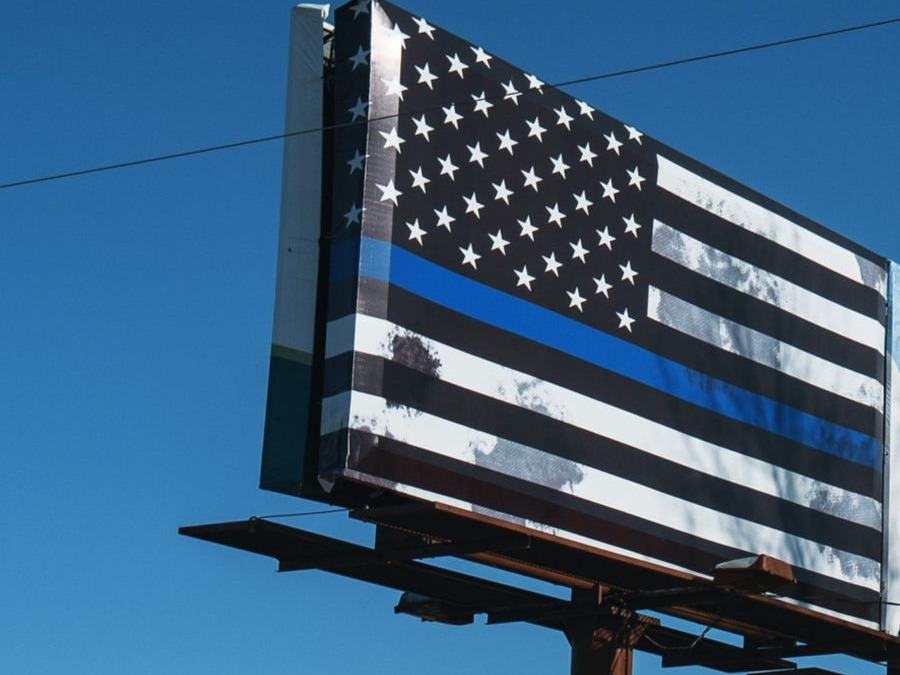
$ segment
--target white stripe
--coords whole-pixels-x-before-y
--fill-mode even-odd
[[[349,409],[346,418],[350,428],[390,438],[425,451],[550,488],[595,503],[600,495],[605,504],[615,509],[680,532],[687,532],[722,545],[750,552],[764,552],[793,565],[867,588],[879,589],[879,564],[875,561],[842,551],[753,522],[740,519],[675,497],[587,466],[549,455],[545,452],[461,425],[406,406],[401,406],[374,395],[354,391],[349,394]],[[344,419],[345,415],[333,413],[335,408],[343,409],[348,404],[347,395],[343,394],[323,400],[323,422]],[[342,425],[335,428],[323,427],[323,434],[341,430]],[[555,465],[547,469],[548,462]]]
[[[356,351],[391,360],[393,337],[400,335],[418,342],[441,364],[438,377],[442,380],[497,400],[531,410],[555,420],[626,445],[719,479],[735,483],[830,515],[877,529],[881,529],[881,506],[874,499],[827,484],[685,434],[609,404],[429,339],[384,320],[363,315],[351,315],[329,323],[328,334],[352,334],[355,328]],[[336,356],[340,351],[328,351],[326,357]]]
[[[876,350],[880,354],[884,354],[885,329],[878,321],[854,311],[740,259],[718,250],[657,220],[654,220],[652,246],[654,252],[702,275],[858,343]]]
[[[676,164],[662,156],[657,156],[658,166],[657,184],[663,189],[700,208],[716,215],[731,223],[776,243],[820,265],[824,265],[838,274],[877,291],[882,297],[886,297],[886,272],[876,264],[809,230]]]
[[[648,317],[713,346],[738,355],[845,398],[876,409],[880,413],[883,409],[884,388],[877,380],[843,367],[755,330],[724,318],[651,286],[648,291]]]
[[[301,130],[312,130],[321,126],[323,93],[322,81],[323,75],[320,40],[323,29],[321,11],[308,7],[294,7],[291,11],[284,143],[281,186],[281,201],[272,344],[298,352],[309,353],[313,351],[320,237],[321,227],[323,134],[319,131],[312,133],[295,133]]]

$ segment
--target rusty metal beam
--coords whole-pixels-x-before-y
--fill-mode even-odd
[[[487,614],[489,624],[522,621],[566,632],[573,647],[573,673],[600,666],[612,675],[627,675],[633,647],[662,656],[663,666],[700,665],[728,672],[772,670],[782,672],[797,666],[784,658],[826,653],[850,653],[872,660],[895,649],[897,640],[879,633],[878,650],[855,632],[839,632],[839,626],[812,622],[795,632],[804,634],[816,627],[825,628],[817,640],[796,639],[776,621],[778,630],[759,631],[751,624],[748,631],[735,631],[746,636],[742,647],[671,629],[634,611],[639,607],[663,608],[669,613],[716,621],[716,627],[728,629],[718,615],[725,605],[718,600],[727,596],[729,609],[736,603],[750,603],[736,608],[736,618],[753,612],[752,598],[731,595],[707,586],[676,585],[640,592],[594,583],[586,586],[586,573],[605,577],[606,568],[595,562],[594,572],[577,567],[569,578],[564,563],[547,567],[528,557],[520,566],[503,564],[508,559],[497,553],[473,553],[477,548],[502,549],[526,556],[547,544],[500,528],[482,526],[461,530],[469,539],[453,540],[459,534],[452,528],[431,532],[423,539],[423,533],[406,527],[400,535],[382,531],[374,549],[264,520],[247,520],[179,528],[181,534],[277,559],[279,572],[314,568],[406,592],[396,611],[457,624],[469,622],[474,614]],[[527,569],[533,576],[550,580],[569,579],[574,597],[569,601],[421,563],[408,558],[448,554],[471,558],[489,555],[498,567],[520,571]],[[579,550],[572,556],[550,560],[539,556],[541,563],[582,561]],[[385,520],[395,523],[402,513],[394,509]],[[773,612],[780,623],[787,619]],[[627,633],[628,641],[618,640]]]
[[[723,589],[714,587],[711,579],[671,570],[571,542],[562,542],[551,536],[531,531],[531,545],[524,551],[497,553],[477,553],[465,556],[469,559],[574,588],[590,588],[598,584],[617,590],[626,601],[629,595],[635,599],[635,609],[653,607],[668,614],[703,624],[715,621],[717,628],[764,641],[788,639],[808,645],[813,649],[828,649],[829,645],[842,645],[841,653],[876,662],[891,660],[900,662],[900,637],[893,636],[772,597],[758,594],[733,594],[724,608],[717,601]],[[525,532],[525,528],[444,505],[428,503],[411,503],[403,505],[354,511],[351,516],[371,523],[450,541],[465,535],[488,539],[503,532]],[[706,592],[692,591],[681,598],[662,598],[673,589],[690,587],[707,588]],[[651,603],[651,593],[661,591],[660,595]]]

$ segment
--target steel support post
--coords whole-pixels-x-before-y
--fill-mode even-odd
[[[567,635],[571,647],[570,675],[632,675],[633,649],[629,644],[617,645],[613,643],[605,644],[598,644],[595,640],[595,634],[597,630],[597,621],[593,618],[585,618],[567,622]]]

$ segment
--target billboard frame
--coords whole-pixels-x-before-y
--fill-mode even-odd
[[[462,557],[567,585],[581,593],[586,569],[599,565],[605,570],[603,579],[591,579],[590,587],[615,588],[627,594],[645,588],[668,592],[682,585],[708,585],[709,579],[686,574],[639,559],[581,546],[576,542],[555,545],[536,532],[465,511],[389,493],[371,500],[367,485],[344,479],[335,491],[328,492],[315,480],[320,410],[316,392],[321,390],[324,344],[324,296],[327,284],[330,241],[321,235],[321,225],[331,220],[330,162],[333,139],[328,127],[335,122],[324,114],[329,109],[322,96],[328,72],[322,67],[320,6],[304,5],[293,11],[281,230],[272,369],[270,373],[270,400],[279,399],[278,386],[300,384],[290,398],[294,404],[290,409],[268,410],[261,487],[351,507],[365,504],[371,507],[354,513],[357,518],[374,524],[378,533],[394,529],[415,533],[425,541],[438,540],[459,545],[459,529],[487,528],[495,539],[514,533],[541,543],[529,546],[527,556],[496,555],[490,551],[474,551]],[[837,651],[876,661],[899,659],[898,638],[889,632],[878,631],[774,598],[745,598],[720,619],[720,626],[774,650],[796,656]],[[882,600],[900,587],[900,572],[886,564],[900,558],[891,551],[900,548],[900,535],[888,517],[890,503],[899,504],[900,470],[889,462],[889,414],[885,415],[884,574],[882,581]],[[305,275],[294,289],[301,288],[303,312],[297,312],[298,301],[281,282],[296,268],[296,256],[284,256],[299,241],[303,267],[315,273]],[[661,611],[703,623],[711,621],[717,615],[690,604],[662,604]],[[295,340],[279,327],[279,317],[286,318],[285,308],[292,308],[291,321],[308,321],[314,332]],[[276,360],[285,356],[285,347],[302,356],[294,360],[304,371],[280,377]],[[887,602],[882,605],[881,627],[898,628],[900,612]],[[295,455],[276,457],[279,448],[303,448],[301,466],[297,466]],[[306,190],[299,201],[295,201],[298,184]],[[784,647],[783,639],[794,640],[794,647]],[[318,133],[296,133],[322,126]],[[319,97],[304,98],[315,88]],[[321,569],[334,567],[327,560]],[[275,465],[283,468],[265,473]],[[850,633],[852,639],[837,639]],[[297,43],[305,46],[293,52]],[[892,292],[896,292],[891,271]],[[290,417],[300,411],[301,418]]]
[[[592,549],[562,545],[532,532],[516,531],[442,505],[425,503],[353,511],[351,517],[376,525],[375,547],[367,548],[260,518],[182,527],[183,535],[276,559],[279,572],[317,569],[413,594],[402,596],[394,611],[453,625],[467,625],[475,614],[486,614],[488,625],[523,621],[564,632],[571,645],[571,674],[626,675],[631,672],[631,652],[636,649],[661,656],[663,667],[697,665],[725,672],[764,670],[801,673],[791,659],[840,653],[887,666],[887,675],[900,674],[900,638],[807,610],[793,611],[758,588],[747,590],[714,584],[708,579],[650,567],[636,571],[628,561],[598,556]],[[570,602],[416,561],[452,556],[570,587]],[[639,612],[648,610],[681,618],[709,627],[698,635],[669,627]],[[707,637],[706,633],[710,626],[743,637],[741,647]],[[814,669],[820,675],[828,675],[829,671]]]

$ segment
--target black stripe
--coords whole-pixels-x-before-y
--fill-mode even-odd
[[[432,303],[396,287],[390,287],[387,319],[466,352],[559,385],[598,400],[608,399],[613,391],[616,406],[693,436],[804,475],[880,500],[882,480],[880,472],[851,461],[825,453],[666,395],[655,389],[635,382],[610,371],[595,367],[566,354],[480,322]],[[422,322],[427,316],[427,328]]]
[[[745,229],[732,224],[659,188],[655,197],[657,206],[657,218],[666,224],[735,257],[774,274],[824,297],[885,324],[886,320],[886,301],[874,289],[862,285],[834,272],[786,247]]]
[[[432,454],[393,439],[351,430],[348,444],[350,468],[397,484],[414,486],[488,509],[516,515],[512,522],[524,523],[524,519],[545,524],[701,573],[707,573],[720,562],[758,553],[715,544],[692,534],[670,529],[632,515],[538,486],[483,468]],[[804,582],[787,592],[815,597],[819,606],[871,621],[878,621],[878,604],[871,604],[873,593],[867,589],[796,568],[794,574]]]
[[[882,443],[884,416],[876,409],[851,400],[782,373],[773,368],[759,364],[747,358],[721,350],[703,350],[698,347],[699,341],[677,330],[658,323],[654,328],[654,352],[709,376],[745,389],[832,423],[873,437]]]
[[[878,559],[881,552],[881,532],[868,527],[863,526],[742,486],[739,479],[731,482],[715,478],[685,466],[554,420],[544,415],[480,395],[394,362],[363,354],[357,354],[354,363],[354,390],[385,397],[388,401],[410,407],[547,453],[547,461],[539,470],[543,481],[554,464],[554,456],[594,468],[707,508],[872,559]],[[568,474],[567,480],[573,478],[573,466],[559,464]],[[525,464],[511,469],[520,475],[529,470]]]
[[[871,377],[883,379],[884,357],[875,349],[862,345],[798,317],[791,315],[772,305],[747,295],[717,282],[702,278],[697,274],[661,256],[655,256],[652,268],[648,273],[653,284],[669,293],[721,316],[761,332],[842,366]]]
[[[880,444],[883,440],[883,415],[875,409],[839,396],[823,389],[812,386],[743,357],[720,350],[700,352],[697,340],[676,330],[660,324],[654,327],[656,352],[663,356],[716,379],[726,382],[784,404],[832,423],[875,438]]]
[[[348,390],[352,387],[352,383],[354,359],[355,353],[351,352],[344,352],[336,356],[329,358],[324,361],[324,372],[322,394],[323,399]]]

